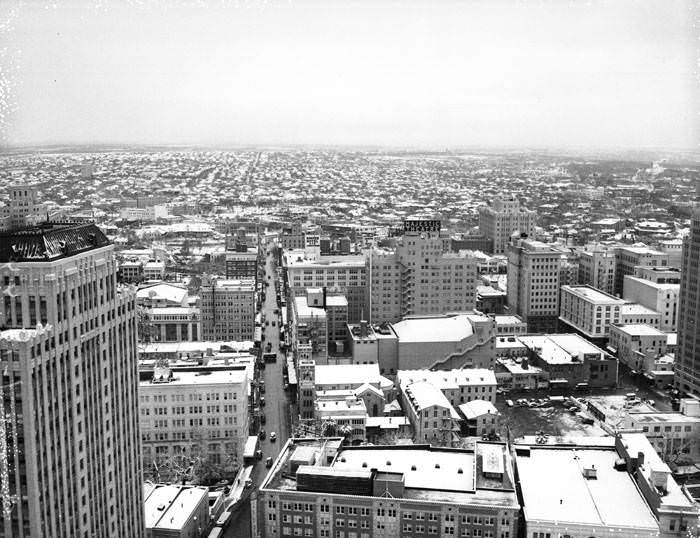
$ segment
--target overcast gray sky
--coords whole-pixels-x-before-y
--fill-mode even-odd
[[[496,146],[695,147],[698,133],[697,36],[693,27],[693,2],[681,0],[540,1],[345,1],[341,0],[295,1],[62,0],[54,3],[2,0],[2,5],[16,7],[9,29],[2,32],[4,73],[10,73],[9,102],[14,110],[5,113],[5,142],[12,144],[78,143],[233,144],[329,144],[445,147]]]

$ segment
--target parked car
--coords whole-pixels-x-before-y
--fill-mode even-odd
[[[258,449],[255,453],[256,460],[257,459],[261,459],[262,457],[262,450]]]
[[[265,406],[265,399],[264,397],[260,397],[260,406],[263,407]]]
[[[261,429],[258,435],[260,439],[265,439],[266,437],[266,431],[263,429]]]
[[[266,422],[266,417],[263,413],[260,417],[261,424],[265,424]]]
[[[266,460],[266,467],[269,468],[271,467],[273,462],[272,457],[268,457]]]
[[[277,437],[275,432],[271,432],[270,437],[270,441],[273,442],[275,441]]]

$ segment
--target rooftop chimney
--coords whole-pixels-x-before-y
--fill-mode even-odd
[[[640,451],[639,450],[637,457],[637,465],[638,467],[642,467],[644,465],[645,457],[644,453]]]
[[[368,322],[365,320],[361,320],[360,323],[360,337],[365,339],[368,335]]]

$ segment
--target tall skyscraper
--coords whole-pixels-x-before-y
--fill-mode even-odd
[[[404,221],[404,232],[394,252],[375,248],[368,252],[368,260],[370,288],[369,292],[371,321],[375,323],[386,321],[395,322],[412,315],[438,315],[450,312],[462,312],[474,310],[476,301],[476,287],[477,261],[469,251],[445,252],[449,247],[449,237],[440,234],[441,224],[439,220],[414,219]]]
[[[137,390],[138,386],[135,293],[116,286],[117,265],[111,244],[95,224],[42,224],[37,226],[0,233],[0,278],[4,291],[0,313],[0,360],[3,420],[0,426],[0,478],[4,513],[0,529],[0,536],[19,538],[47,536],[82,537],[144,536]]]
[[[507,251],[511,235],[516,231],[534,237],[536,217],[535,212],[521,207],[518,200],[514,198],[500,198],[493,201],[492,205],[479,208],[479,231],[493,240],[493,254],[502,254]]]
[[[700,230],[700,208],[695,210],[691,222],[690,234],[684,240],[681,271],[680,298],[678,321],[678,344],[675,371],[676,375],[675,382],[678,389],[696,395],[700,395]]]

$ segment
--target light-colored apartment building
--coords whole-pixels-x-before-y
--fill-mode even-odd
[[[134,292],[117,286],[117,263],[112,245],[94,224],[42,224],[38,227],[0,233],[0,279],[5,291],[0,310],[4,330],[0,331],[0,367],[4,373],[1,385],[3,408],[2,436],[5,442],[2,461],[6,473],[1,480],[15,501],[7,497],[0,535],[17,538],[44,536],[144,536],[137,392],[136,306]]]
[[[521,207],[517,198],[496,198],[490,206],[483,206],[479,208],[479,231],[493,241],[493,254],[502,254],[507,251],[511,235],[515,232],[525,233],[530,237],[535,237],[536,213]]]
[[[254,340],[255,324],[255,284],[253,280],[227,280],[205,277],[202,282],[200,290],[202,340],[221,340],[250,341]]]
[[[238,464],[242,463],[243,447],[248,431],[248,381],[245,367],[225,369],[199,369],[195,371],[184,371],[156,365],[152,379],[141,381],[139,387],[140,422],[144,465],[157,464],[165,473],[169,460],[180,458],[192,459],[199,457],[210,464],[219,466],[226,472],[233,472]]]
[[[604,339],[608,337],[610,324],[619,323],[621,318],[621,308],[625,301],[592,287],[585,286],[561,286],[561,309],[559,319],[565,324],[593,340]]]

